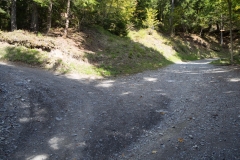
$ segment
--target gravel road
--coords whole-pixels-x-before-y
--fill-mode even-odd
[[[58,75],[38,69],[15,66],[0,62],[0,159],[7,160],[105,160],[158,160],[195,159],[218,160],[222,159],[231,160],[240,159],[240,68],[236,66],[215,66],[208,64],[211,60],[202,60],[172,65],[155,71],[149,71],[130,76],[126,76],[114,79],[96,79],[92,77],[85,77],[74,75]]]

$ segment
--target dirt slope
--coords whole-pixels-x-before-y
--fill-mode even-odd
[[[166,68],[155,71],[140,73],[132,76],[128,76],[115,79],[94,79],[94,77],[81,77],[74,75],[56,75],[41,70],[8,65],[1,62],[0,66],[0,159],[16,159],[20,160],[53,159],[85,160],[96,159],[147,159],[151,160],[164,159],[240,159],[240,84],[240,69],[232,66],[218,67],[208,64],[209,60],[202,60],[193,62],[171,65]]]

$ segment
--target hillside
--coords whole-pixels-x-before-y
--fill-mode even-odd
[[[218,56],[223,53],[216,45],[211,45],[208,40],[200,38],[196,35],[179,35],[172,38],[163,35],[155,31],[143,30],[135,31],[131,31],[127,37],[122,37],[116,36],[106,31],[99,27],[94,27],[90,29],[86,29],[82,32],[78,32],[73,29],[70,29],[67,39],[62,38],[63,29],[54,29],[47,35],[35,34],[25,31],[19,30],[12,32],[0,32],[1,49],[0,50],[0,59],[4,61],[14,62],[20,64],[25,64],[36,67],[40,67],[45,69],[62,73],[75,73],[99,76],[108,76],[125,75],[159,68],[177,62]]]

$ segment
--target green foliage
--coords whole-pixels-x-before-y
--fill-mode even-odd
[[[147,14],[146,18],[143,22],[143,25],[147,27],[147,28],[151,28],[152,29],[156,28],[157,25],[158,27],[159,21],[157,19],[157,10],[155,10],[151,8],[149,9],[145,9],[147,10]]]

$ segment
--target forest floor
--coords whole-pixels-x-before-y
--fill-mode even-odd
[[[85,29],[82,33],[70,28],[67,39],[62,38],[63,29],[59,28],[53,29],[48,35],[34,34],[27,31],[19,30],[12,32],[0,32],[0,60],[2,61],[22,63],[31,66],[43,68],[49,70],[58,72],[63,74],[68,73],[75,73],[107,77],[112,76],[126,75],[138,73],[147,70],[152,70],[160,68],[176,62],[216,57],[228,57],[228,50],[221,48],[212,39],[210,44],[210,42],[196,35],[189,35],[183,34],[179,36],[169,37],[155,31],[150,31],[145,29],[137,31],[131,31],[127,37],[120,37],[113,35],[99,27]]]
[[[116,159],[131,160],[184,159],[228,159],[235,160],[240,159],[240,81],[240,68],[236,66],[214,66],[210,64],[211,60],[202,60],[190,62],[183,62],[153,71],[148,71],[129,76],[124,76],[116,78],[107,78],[97,79],[93,77],[83,77],[73,74],[60,75],[34,68],[30,68],[1,63],[0,70],[0,159],[7,160],[17,159],[24,160],[50,159],[63,160],[97,160]]]

